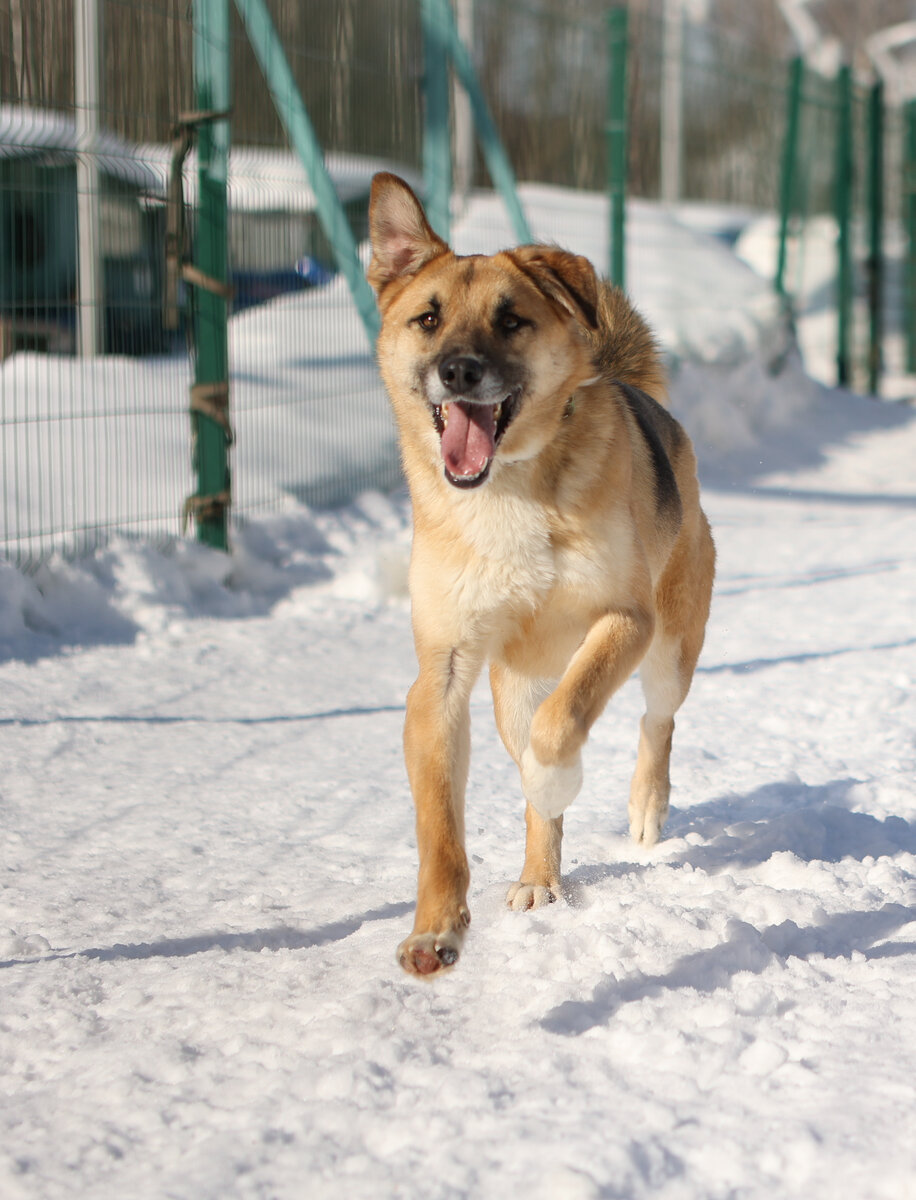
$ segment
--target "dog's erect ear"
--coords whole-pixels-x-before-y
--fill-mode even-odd
[[[369,282],[379,296],[386,285],[399,278],[416,274],[425,263],[447,251],[449,247],[430,227],[420,202],[406,183],[394,174],[380,173],[373,177],[369,208],[369,227],[372,255],[368,273]]]
[[[520,246],[509,253],[519,267],[546,296],[590,329],[597,329],[598,285],[595,270],[587,259],[555,247],[544,245]]]

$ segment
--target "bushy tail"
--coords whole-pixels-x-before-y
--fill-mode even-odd
[[[667,403],[667,382],[657,343],[647,324],[633,307],[620,289],[605,281],[600,281],[597,310],[598,328],[590,336],[592,342],[595,362],[602,375],[611,380],[619,380],[646,392],[663,405]]]

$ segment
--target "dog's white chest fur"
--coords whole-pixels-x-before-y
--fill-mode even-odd
[[[556,583],[557,571],[548,523],[540,506],[512,495],[495,493],[466,497],[477,502],[462,505],[460,514],[462,537],[474,551],[467,581],[477,596],[468,595],[469,602],[478,605],[482,611],[495,611],[507,605],[523,608],[536,608]]]

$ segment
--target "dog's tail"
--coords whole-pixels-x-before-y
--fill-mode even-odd
[[[603,281],[599,285],[597,312],[599,326],[591,335],[595,363],[601,374],[608,380],[617,380],[645,391],[661,404],[667,405],[667,380],[658,345],[649,327],[619,288]]]

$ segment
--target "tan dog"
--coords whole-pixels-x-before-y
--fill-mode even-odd
[[[428,975],[456,963],[470,918],[466,902],[469,874],[464,845],[464,797],[470,754],[469,692],[488,660],[496,721],[503,742],[520,769],[527,829],[525,866],[506,897],[512,909],[535,908],[561,895],[562,814],[582,786],[581,747],[609,698],[639,665],[646,702],[629,805],[631,836],[648,847],[656,842],[667,814],[673,717],[688,691],[704,636],[714,572],[714,545],[699,500],[695,458],[687,436],[657,400],[665,396],[663,372],[651,334],[620,291],[598,281],[588,261],[554,247],[531,245],[487,256],[457,257],[432,230],[416,197],[398,177],[382,173],[374,178],[369,212],[373,256],[369,272],[383,318],[377,350],[396,416],[415,520],[409,588],[419,675],[408,696],[404,739],[407,768],[416,808],[420,863],[414,932],[399,946],[398,959],[408,973]]]

